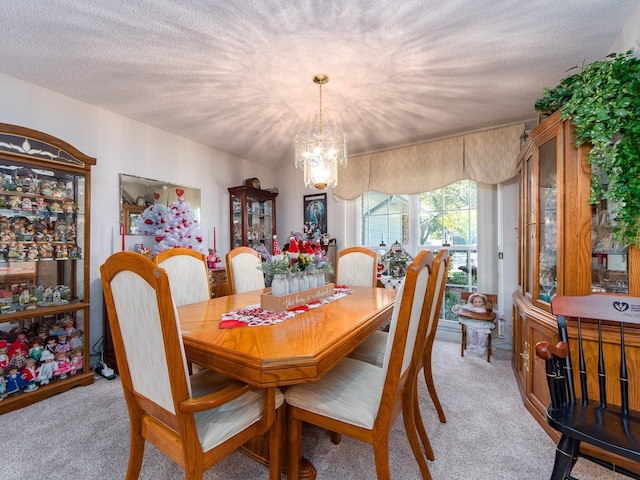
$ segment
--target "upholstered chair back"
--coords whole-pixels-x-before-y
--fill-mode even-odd
[[[264,275],[261,269],[261,258],[259,253],[253,249],[248,247],[237,247],[229,252],[225,257],[230,287],[230,294],[237,294],[265,288],[265,280]]]
[[[338,255],[336,269],[336,284],[340,285],[355,286],[375,287],[377,283],[377,253],[369,249],[362,247],[352,247],[340,251]]]
[[[166,271],[168,276],[174,303],[177,307],[187,304],[208,300],[210,297],[210,289],[205,255],[192,249],[184,248],[173,248],[159,253],[153,259],[155,263]]]

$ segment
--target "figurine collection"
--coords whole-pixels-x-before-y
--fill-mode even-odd
[[[77,328],[74,319],[67,314],[58,319],[50,319],[44,316],[41,324],[33,324],[33,330],[16,328],[10,331],[0,331],[0,401],[8,396],[21,393],[34,391],[42,386],[82,373],[84,366],[84,342],[82,329]]]

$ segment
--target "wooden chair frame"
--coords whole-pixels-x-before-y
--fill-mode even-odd
[[[187,248],[172,248],[159,253],[152,258],[153,263],[166,270],[169,277],[171,291],[174,297],[175,306],[181,306],[185,304],[208,300],[211,296],[208,275],[208,271],[206,257],[203,253]],[[181,265],[177,262],[183,261],[188,258],[193,261],[187,261],[188,265]]]
[[[334,432],[347,435],[373,445],[377,475],[380,480],[390,478],[388,447],[390,429],[398,415],[402,412],[407,434],[412,451],[419,465],[423,478],[431,479],[427,464],[422,453],[416,425],[415,387],[420,363],[418,359],[422,354],[425,346],[428,315],[431,311],[435,290],[435,274],[433,264],[433,255],[430,251],[422,250],[407,269],[407,274],[403,287],[403,295],[396,306],[399,310],[395,326],[394,342],[389,352],[389,357],[380,406],[372,429],[358,426],[303,409],[288,403],[287,407],[289,434],[289,478],[296,479],[300,476],[298,465],[301,455],[301,422],[308,422]],[[404,373],[402,369],[406,359],[405,344],[408,338],[414,300],[421,304],[418,327],[415,333],[414,343],[410,353],[410,363]],[[429,276],[424,293],[415,294],[419,276],[425,269],[429,269]],[[306,386],[291,386],[284,398],[297,388],[306,388]],[[356,362],[352,359],[344,359],[348,362]]]
[[[229,284],[230,295],[237,293],[241,293],[243,292],[238,292],[235,284],[238,276],[234,274],[233,260],[236,256],[246,254],[252,255],[257,257],[258,261],[261,262],[261,254],[252,248],[244,246],[240,246],[233,249],[225,255],[225,259]]]
[[[271,431],[269,441],[271,463],[269,468],[271,480],[280,479],[280,422],[281,409],[276,409],[276,388],[265,389],[263,394],[264,400],[260,419],[207,451],[202,451],[194,415],[223,405],[247,393],[251,386],[221,375],[224,380],[219,390],[200,397],[191,397],[192,381],[187,375],[185,366],[186,362],[167,274],[147,258],[137,253],[124,251],[112,255],[100,268],[108,315],[125,398],[129,412],[130,428],[130,439],[129,460],[126,478],[130,480],[138,478],[141,470],[145,444],[147,440],[183,468],[188,480],[201,480],[204,471],[257,435]],[[156,360],[165,364],[170,384],[170,404],[163,406],[143,391],[137,391],[133,384],[140,384],[140,372],[134,380],[121,328],[122,322],[136,322],[137,318],[119,318],[118,308],[124,308],[125,300],[116,300],[112,287],[122,274],[124,281],[132,281],[134,285],[141,285],[143,281],[154,293],[157,312],[148,311],[149,304],[145,308],[149,315],[158,315],[164,353],[164,357]],[[206,375],[220,375],[209,371],[198,373],[200,380]],[[140,291],[149,299],[148,288]]]
[[[546,412],[547,423],[562,435],[557,446],[551,480],[564,480],[570,478],[570,473],[580,455],[628,476],[638,479],[638,475],[626,470],[618,465],[586,453],[579,447],[585,443],[634,462],[640,462],[640,412],[631,408],[631,401],[637,402],[637,382],[640,378],[636,358],[632,356],[628,365],[625,344],[625,332],[630,338],[630,345],[637,345],[638,337],[637,328],[640,324],[640,298],[620,295],[599,295],[578,296],[557,296],[552,299],[552,310],[558,321],[559,344],[553,345],[547,341],[538,342],[535,348],[537,356],[545,361],[547,379],[551,400]],[[587,333],[583,336],[582,323],[597,323],[597,336]],[[613,370],[613,375],[607,376],[607,370]]]
[[[341,262],[343,266],[344,271],[345,258],[350,255],[364,255],[371,258],[372,262],[371,275],[371,283],[355,283],[351,282],[350,286],[364,286],[377,287],[377,265],[378,257],[377,253],[370,249],[363,247],[349,247],[338,252],[335,271],[335,275],[336,283],[341,284],[345,284],[343,280],[340,279],[340,274]],[[346,284],[350,284],[347,281]]]

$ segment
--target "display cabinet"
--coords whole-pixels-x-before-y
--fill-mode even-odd
[[[93,383],[93,375],[89,367],[89,227],[90,169],[97,162],[65,142],[49,135],[22,127],[0,123],[0,372],[2,376],[0,413],[12,411],[73,387]]]
[[[256,247],[261,244],[271,253],[273,236],[276,232],[276,198],[278,193],[246,186],[228,187],[230,198],[230,249],[242,246]]]
[[[557,433],[546,424],[545,411],[550,401],[544,362],[535,356],[535,344],[544,339],[555,344],[558,340],[557,324],[551,310],[551,301],[555,295],[586,295],[599,292],[624,293],[640,296],[638,249],[634,247],[628,249],[616,244],[611,234],[612,222],[615,216],[615,206],[604,201],[596,205],[590,205],[591,170],[587,158],[589,146],[575,147],[571,122],[560,117],[560,113],[556,113],[543,121],[531,132],[527,143],[519,156],[520,167],[518,236],[519,240],[519,288],[513,295],[514,303],[513,348],[512,365],[526,407],[551,436],[557,440]],[[640,335],[638,330],[625,332],[629,355],[640,358]],[[583,327],[583,335],[595,338],[598,329],[594,324]],[[609,455],[602,452],[592,451],[595,455],[611,460]],[[640,408],[640,398],[633,398],[635,410]],[[621,459],[614,459],[622,465],[626,462]],[[574,339],[577,332],[570,332]]]
[[[122,207],[123,223],[124,223],[125,235],[138,235],[136,224],[136,220],[140,217],[146,208],[146,206],[142,206],[127,204],[123,203]]]

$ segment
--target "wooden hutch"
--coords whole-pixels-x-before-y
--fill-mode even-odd
[[[551,299],[556,295],[587,295],[593,293],[616,293],[640,296],[640,255],[637,247],[626,248],[616,244],[611,235],[611,219],[615,212],[615,206],[604,201],[595,205],[589,204],[591,179],[591,169],[587,159],[589,146],[575,147],[570,120],[563,120],[557,112],[541,122],[531,133],[519,157],[520,167],[518,236],[519,248],[519,289],[513,294],[514,306],[513,350],[512,365],[525,406],[556,442],[560,435],[548,426],[545,419],[545,412],[550,400],[546,379],[544,362],[535,356],[535,344],[545,339],[557,344],[558,336],[556,321],[551,312]],[[640,331],[636,329],[625,334],[629,365],[640,365]],[[632,462],[586,446],[584,450],[640,474],[640,466]],[[608,356],[605,350],[608,372],[617,372],[617,352]],[[596,324],[583,327],[583,335],[595,340],[597,333]],[[640,395],[636,392],[630,400],[632,409],[640,410]],[[604,334],[611,345],[619,341],[611,331],[605,329]],[[634,368],[632,381],[639,382],[640,369]],[[607,392],[611,399],[619,396],[619,392]],[[577,332],[570,332],[570,340],[577,337]],[[598,388],[595,383],[590,389]]]

